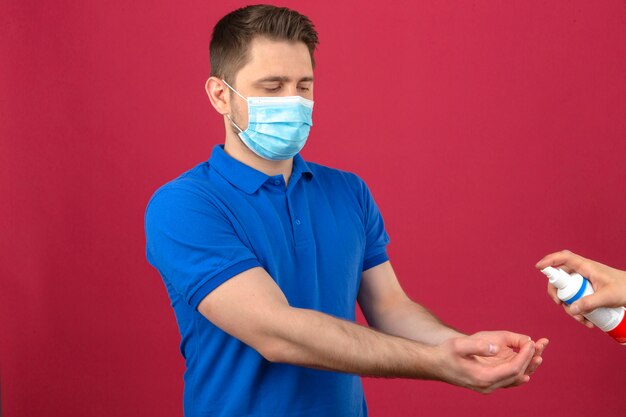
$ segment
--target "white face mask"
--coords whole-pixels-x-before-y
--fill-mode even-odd
[[[285,160],[294,157],[304,146],[308,137],[312,121],[313,101],[298,96],[276,97],[251,97],[245,98],[224,80],[222,80],[229,88],[248,103],[248,128],[244,131],[227,115],[232,124],[240,131],[239,136],[245,145],[260,157],[270,160]]]

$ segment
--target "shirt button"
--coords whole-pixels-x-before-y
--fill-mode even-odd
[[[296,225],[300,225],[301,223],[300,219],[295,219],[295,221]]]
[[[274,183],[276,185],[278,185],[282,182],[279,180],[275,180]]]

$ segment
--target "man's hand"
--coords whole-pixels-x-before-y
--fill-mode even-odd
[[[615,269],[573,253],[567,250],[563,250],[546,256],[535,265],[539,269],[543,269],[548,266],[559,267],[569,273],[576,272],[588,279],[591,283],[595,293],[582,298],[570,306],[566,305],[559,300],[556,294],[558,290],[548,283],[548,295],[558,304],[563,304],[565,311],[577,320],[589,327],[593,327],[592,323],[585,319],[582,314],[588,313],[599,307],[618,307],[626,305],[626,272]]]
[[[480,332],[470,336],[452,338],[441,344],[440,357],[442,373],[439,377],[445,382],[464,387],[486,394],[498,389],[519,386],[529,381],[531,375],[542,362],[541,354],[548,343],[548,339],[541,339],[535,343],[527,336],[504,331]]]

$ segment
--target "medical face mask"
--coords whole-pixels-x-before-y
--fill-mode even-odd
[[[298,96],[276,97],[251,97],[245,98],[225,81],[224,82],[229,88],[248,103],[248,126],[244,132],[227,114],[228,119],[239,131],[239,136],[245,145],[256,154],[265,159],[272,160],[285,160],[294,157],[305,145],[312,123],[312,117],[313,101]]]

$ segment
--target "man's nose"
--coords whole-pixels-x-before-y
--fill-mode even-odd
[[[284,90],[285,96],[294,96],[299,95],[298,89],[297,88],[297,84],[286,84]]]

